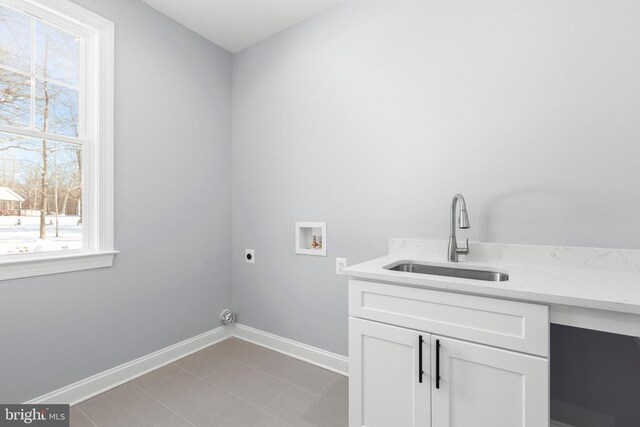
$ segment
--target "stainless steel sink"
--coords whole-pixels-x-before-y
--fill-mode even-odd
[[[410,263],[402,263],[398,265],[385,267],[385,269],[397,271],[421,274],[443,276],[476,280],[500,282],[509,280],[509,275],[505,273],[492,271],[477,270],[461,268],[454,268],[424,264]]]

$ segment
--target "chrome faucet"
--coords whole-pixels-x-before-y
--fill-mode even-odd
[[[460,214],[458,218],[458,225],[460,229],[466,229],[470,228],[469,220],[464,197],[461,194],[457,193],[453,198],[451,206],[450,227],[450,233],[448,249],[448,262],[458,262],[458,255],[465,255],[469,254],[469,242],[467,237],[466,244],[466,249],[458,249],[456,237],[456,207],[459,201],[460,205]]]

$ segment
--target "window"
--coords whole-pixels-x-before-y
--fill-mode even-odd
[[[113,24],[94,14],[66,0],[0,0],[0,279],[110,266],[115,252],[113,245]]]

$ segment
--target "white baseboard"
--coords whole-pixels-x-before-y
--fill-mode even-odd
[[[243,325],[236,325],[232,327],[220,327],[139,358],[30,400],[25,404],[66,404],[75,405],[132,380],[147,373],[232,336],[245,340],[344,375],[348,375],[348,358],[320,349]]]
[[[349,362],[347,357],[333,353],[305,344],[240,324],[234,325],[234,336],[239,338],[290,356],[307,362],[343,375],[348,376],[348,370]]]
[[[232,328],[222,326],[212,330],[131,361],[59,389],[30,400],[25,404],[54,404],[58,403],[74,405],[132,380],[149,372],[225,339],[232,335]]]

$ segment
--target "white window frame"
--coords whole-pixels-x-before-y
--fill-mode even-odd
[[[80,91],[86,95],[80,98],[80,116],[86,118],[78,139],[0,125],[0,131],[54,141],[78,143],[79,138],[83,140],[83,250],[74,250],[0,255],[0,280],[11,279],[98,268],[110,267],[117,252],[114,247],[114,24],[107,20],[67,0],[0,0],[0,4],[44,21],[79,36],[84,48],[80,60]]]

